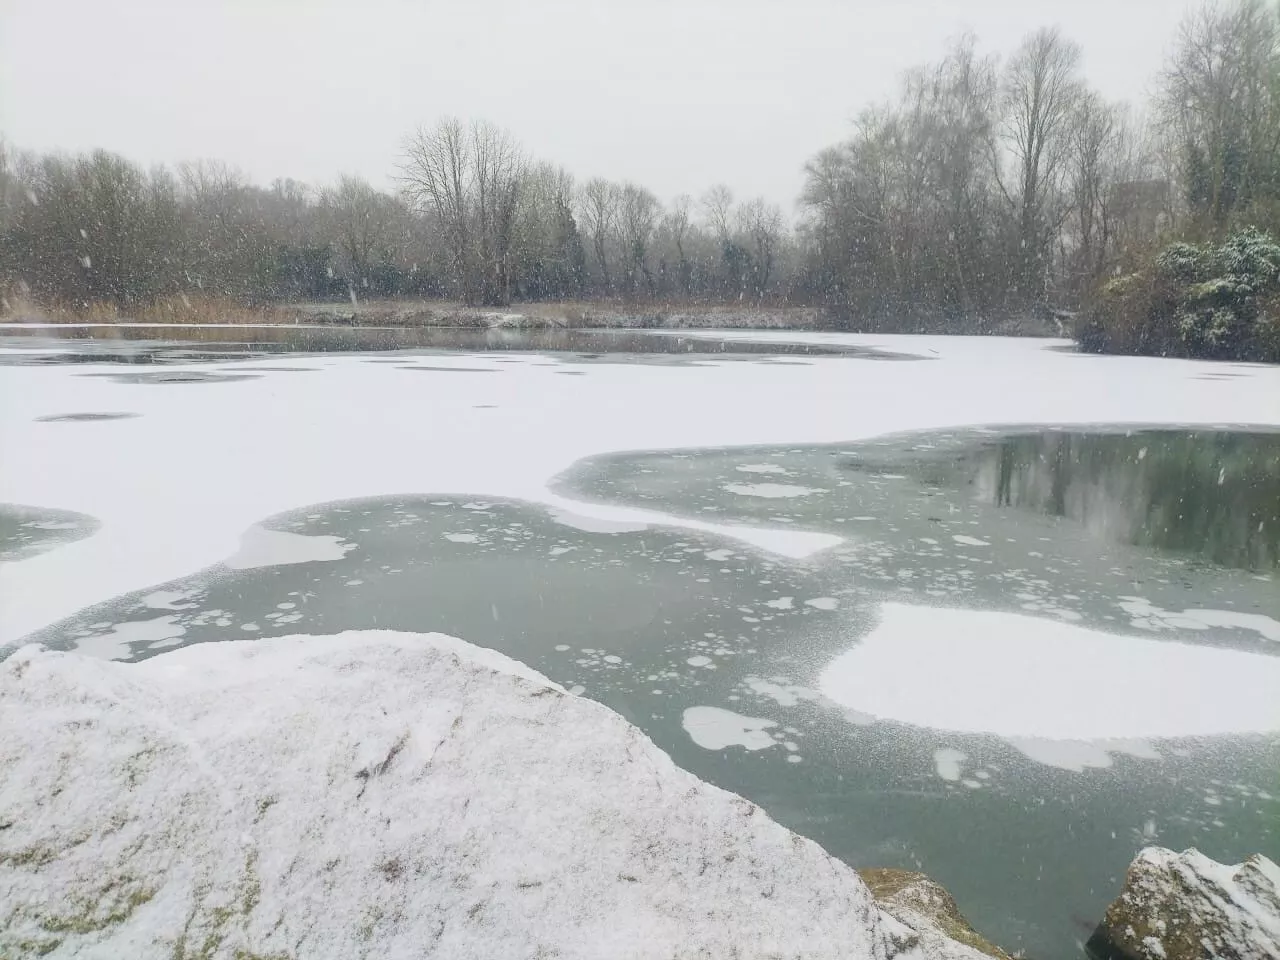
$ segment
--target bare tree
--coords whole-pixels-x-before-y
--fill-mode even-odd
[[[605,291],[610,291],[612,285],[608,264],[608,245],[618,226],[618,221],[621,190],[614,184],[601,178],[593,178],[584,185],[579,200],[582,221],[591,240],[601,274],[602,284]]]
[[[1220,225],[1235,208],[1248,204],[1274,173],[1280,142],[1280,32],[1274,7],[1263,0],[1236,0],[1226,4],[1211,1],[1190,14],[1182,23],[1172,57],[1162,77],[1159,101],[1165,121],[1177,131],[1182,151],[1182,174],[1191,208]]]
[[[674,199],[664,221],[665,225],[677,252],[677,285],[682,295],[688,297],[691,293],[692,274],[688,257],[685,248],[685,243],[690,227],[690,212],[692,201],[690,195],[682,194]]]
[[[649,189],[628,182],[621,187],[620,202],[620,221],[628,255],[628,291],[634,295],[639,278],[643,277],[648,294],[653,295],[653,276],[648,264],[647,254],[660,209],[657,199]]]
[[[707,223],[723,244],[731,238],[734,199],[732,192],[727,186],[721,184],[712,187],[704,195],[701,203],[705,219]]]
[[[470,259],[469,207],[472,188],[472,164],[469,139],[464,126],[457,118],[447,117],[440,120],[431,129],[421,128],[408,138],[404,147],[404,159],[401,166],[401,181],[406,195],[421,209],[431,210],[444,234],[445,244],[449,252],[449,267],[463,299],[468,302],[475,300],[474,273]]]
[[[406,195],[421,208],[432,211],[440,224],[450,250],[451,269],[465,301],[499,306],[510,301],[513,245],[522,186],[528,161],[516,141],[505,131],[483,120],[465,125],[455,118],[444,118],[431,129],[421,129],[406,141],[401,175]]]
[[[1069,150],[1070,123],[1082,88],[1078,75],[1081,54],[1078,45],[1064,38],[1056,28],[1041,29],[1024,40],[1006,67],[1004,78],[1005,116],[1000,134],[1014,166],[1009,187],[1001,180],[1001,188],[1015,211],[1020,265],[1017,276],[1025,294],[1038,298],[1043,295],[1049,247],[1060,214],[1051,208],[1062,179]]]
[[[345,262],[349,286],[354,299],[357,291],[367,289],[370,284],[371,268],[374,255],[390,238],[398,211],[392,198],[379,192],[360,177],[344,175],[334,187],[321,193],[321,207],[329,232],[335,240]]]
[[[1111,235],[1110,207],[1112,171],[1108,168],[1115,153],[1118,123],[1116,110],[1091,91],[1077,98],[1071,126],[1067,180],[1073,219],[1075,250],[1071,260],[1080,285],[1087,289],[1104,271]]]
[[[755,294],[758,301],[764,299],[774,268],[778,249],[783,233],[783,218],[777,206],[767,202],[761,197],[741,205],[738,215],[740,230],[751,246]]]

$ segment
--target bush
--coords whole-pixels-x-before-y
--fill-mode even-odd
[[[1232,233],[1219,244],[1173,243],[1154,258],[1149,281],[1143,273],[1127,274],[1100,284],[1083,314],[1075,336],[1085,351],[1274,361],[1280,358],[1280,243],[1253,227]]]

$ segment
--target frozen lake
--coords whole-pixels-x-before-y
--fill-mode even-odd
[[[0,644],[31,639],[108,658],[145,658],[190,643],[367,628],[444,632],[502,651],[624,714],[687,770],[746,796],[851,864],[921,868],[949,887],[972,922],[1002,946],[1048,960],[1075,958],[1138,847],[1153,840],[1232,862],[1252,852],[1279,854],[1280,522],[1280,370],[1265,367],[1075,356],[1043,341],[796,335],[788,354],[770,342],[781,335],[734,335],[734,343],[633,333],[638,342],[677,340],[689,349],[646,357],[522,345],[517,352],[323,354],[312,343],[303,359],[184,358],[186,344],[151,338],[126,359],[95,344],[6,341],[0,402]]]

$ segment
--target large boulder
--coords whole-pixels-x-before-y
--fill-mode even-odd
[[[795,957],[852,960],[981,960],[981,955],[922,923],[920,932],[884,913],[854,870],[772,821],[757,806],[681,771],[637,729],[598,703],[576,697],[506,657],[445,637],[367,632],[189,646],[138,664],[112,663],[27,647],[0,664],[0,957],[190,958],[532,957],[585,958]]]
[[[1107,910],[1106,917],[1087,945],[1090,955],[1098,960],[1280,960],[1280,867],[1259,854],[1234,867],[1221,864],[1192,849],[1179,854],[1155,847],[1143,850],[1129,867],[1123,891]]]

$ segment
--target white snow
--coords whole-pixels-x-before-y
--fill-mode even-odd
[[[789,472],[779,464],[765,463],[761,464],[746,464],[738,465],[734,468],[740,472],[755,474],[785,475]]]
[[[813,488],[789,484],[767,483],[748,484],[730,483],[723,486],[726,491],[738,495],[770,499],[775,499],[808,496],[812,494],[827,492],[819,488]]]
[[[452,542],[462,544],[475,544],[480,542],[481,538],[477,534],[471,533],[446,533],[443,538]]]
[[[95,535],[0,567],[0,645],[96,603],[196,572],[235,554],[242,533],[270,516],[303,506],[378,495],[455,493],[529,500],[576,514],[631,523],[669,523],[728,537],[787,556],[804,557],[841,541],[832,535],[751,527],[730,528],[576,500],[551,492],[547,484],[582,457],[629,450],[846,442],[893,432],[1007,422],[1014,413],[1021,423],[1280,424],[1280,367],[1234,367],[1230,381],[1196,379],[1214,364],[1147,358],[1092,358],[1046,350],[1049,342],[1023,339],[736,333],[734,338],[874,345],[931,358],[923,362],[884,363],[814,356],[804,367],[707,361],[694,366],[615,363],[606,377],[563,377],[547,356],[512,356],[501,374],[458,372],[447,378],[392,376],[360,355],[309,359],[316,372],[303,377],[259,369],[259,378],[210,386],[125,383],[85,374],[83,365],[0,367],[0,438],[23,456],[7,458],[0,474],[0,502],[77,511],[101,521]],[[102,429],[58,431],[34,418],[75,410],[119,410],[141,414]],[[214,369],[250,373],[279,360],[233,362]],[[94,372],[134,372],[128,365],[101,365]],[[210,370],[210,366],[174,364],[171,371]]]
[[[1200,608],[1191,608],[1178,612],[1165,610],[1140,597],[1121,597],[1118,606],[1130,615],[1132,627],[1150,630],[1174,630],[1178,629],[1205,630],[1215,627],[1253,631],[1269,640],[1280,642],[1280,622],[1269,616],[1235,611]]]
[[[0,954],[125,956],[147,960],[172,957],[194,941],[205,955],[417,956],[427,952],[460,960],[542,955],[568,958],[756,955],[873,960],[981,960],[974,951],[955,945],[910,949],[907,928],[881,913],[852,869],[777,824],[751,803],[702,782],[678,768],[639,731],[599,704],[572,697],[519,663],[446,637],[359,631],[332,636],[198,644],[139,664],[107,664],[26,646],[0,666],[0,918]],[[760,721],[747,720],[744,738],[754,750],[773,744]],[[692,725],[710,737],[716,723]]]
[[[968,755],[958,749],[950,748],[940,748],[934,751],[935,768],[938,776],[947,782],[960,782],[963,766],[968,759]]]
[[[741,746],[750,751],[762,750],[774,746],[776,741],[767,731],[777,725],[776,721],[744,716],[722,708],[707,706],[696,706],[685,709],[682,716],[682,726],[696,745],[709,750],[721,750],[733,746]]]
[[[823,694],[844,707],[880,718],[933,729],[998,735],[1037,760],[1078,769],[1107,751],[1153,757],[1150,739],[1262,733],[1280,730],[1280,657],[1100,632],[1057,621],[1007,613],[921,607],[888,602],[881,607],[879,624],[863,641],[827,666],[818,683]],[[1094,741],[1088,748],[1062,741]]]
[[[831,597],[819,597],[804,601],[806,605],[820,610],[829,611],[837,609],[839,605],[839,599]]]
[[[304,535],[283,531],[270,530],[254,524],[242,535],[239,549],[222,563],[231,569],[240,570],[272,566],[342,559],[356,545],[342,542],[340,537],[325,535]]]
[[[794,597],[784,596],[765,602],[765,606],[773,609],[782,610],[789,610],[793,608]]]

